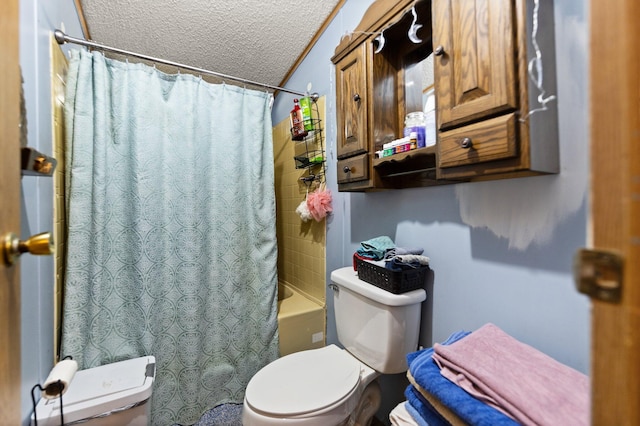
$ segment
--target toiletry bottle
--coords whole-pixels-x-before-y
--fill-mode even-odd
[[[417,149],[418,145],[417,144],[417,132],[413,131],[411,132],[410,133],[409,139],[410,141],[410,150]]]
[[[425,117],[424,112],[420,111],[415,112],[407,113],[405,120],[404,137],[409,136],[411,132],[417,132],[417,147],[421,148],[425,146]]]
[[[305,129],[301,109],[299,104],[298,99],[294,99],[294,107],[291,111],[290,116],[291,132],[293,140],[302,140],[308,133]]]
[[[308,131],[314,130],[311,113],[311,97],[302,97],[299,102],[302,113],[303,120],[304,124],[304,129]]]

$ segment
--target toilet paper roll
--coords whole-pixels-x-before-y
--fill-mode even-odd
[[[52,399],[57,398],[66,392],[77,370],[78,366],[77,361],[69,359],[68,360],[64,360],[56,364],[45,381],[43,385],[42,397],[46,399]]]

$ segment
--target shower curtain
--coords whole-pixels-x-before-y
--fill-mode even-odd
[[[277,305],[277,257],[270,94],[223,84],[215,86],[189,74],[167,75],[149,66],[107,59],[101,54],[75,50],[70,62],[65,105],[66,148],[66,200],[68,227],[63,316],[62,356],[72,355],[82,369],[145,355],[155,355],[157,366],[152,398],[152,425],[192,424],[209,408],[225,402],[242,402],[246,385],[253,374],[278,356]]]

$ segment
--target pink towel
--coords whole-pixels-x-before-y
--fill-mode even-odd
[[[499,409],[525,425],[586,425],[590,424],[589,381],[587,376],[557,361],[528,345],[522,343],[510,336],[493,324],[487,324],[462,339],[450,345],[435,344],[433,358],[441,369],[441,374],[460,386],[476,397]]]

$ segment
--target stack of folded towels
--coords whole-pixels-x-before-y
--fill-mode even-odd
[[[387,236],[379,236],[362,242],[353,257],[353,262],[354,270],[357,270],[356,259],[367,261],[394,271],[399,271],[417,268],[423,266],[428,266],[430,259],[426,256],[422,255],[424,251],[422,248],[407,248],[397,247],[391,238]]]
[[[417,425],[437,426],[442,425],[588,425],[590,421],[589,394],[589,381],[587,376],[556,361],[548,356],[510,336],[493,324],[487,324],[472,333],[462,331],[453,334],[446,341],[431,348],[412,353],[407,355],[409,367],[407,375],[411,383],[405,391],[407,401],[390,415],[393,424],[409,424],[401,420],[407,412]]]

